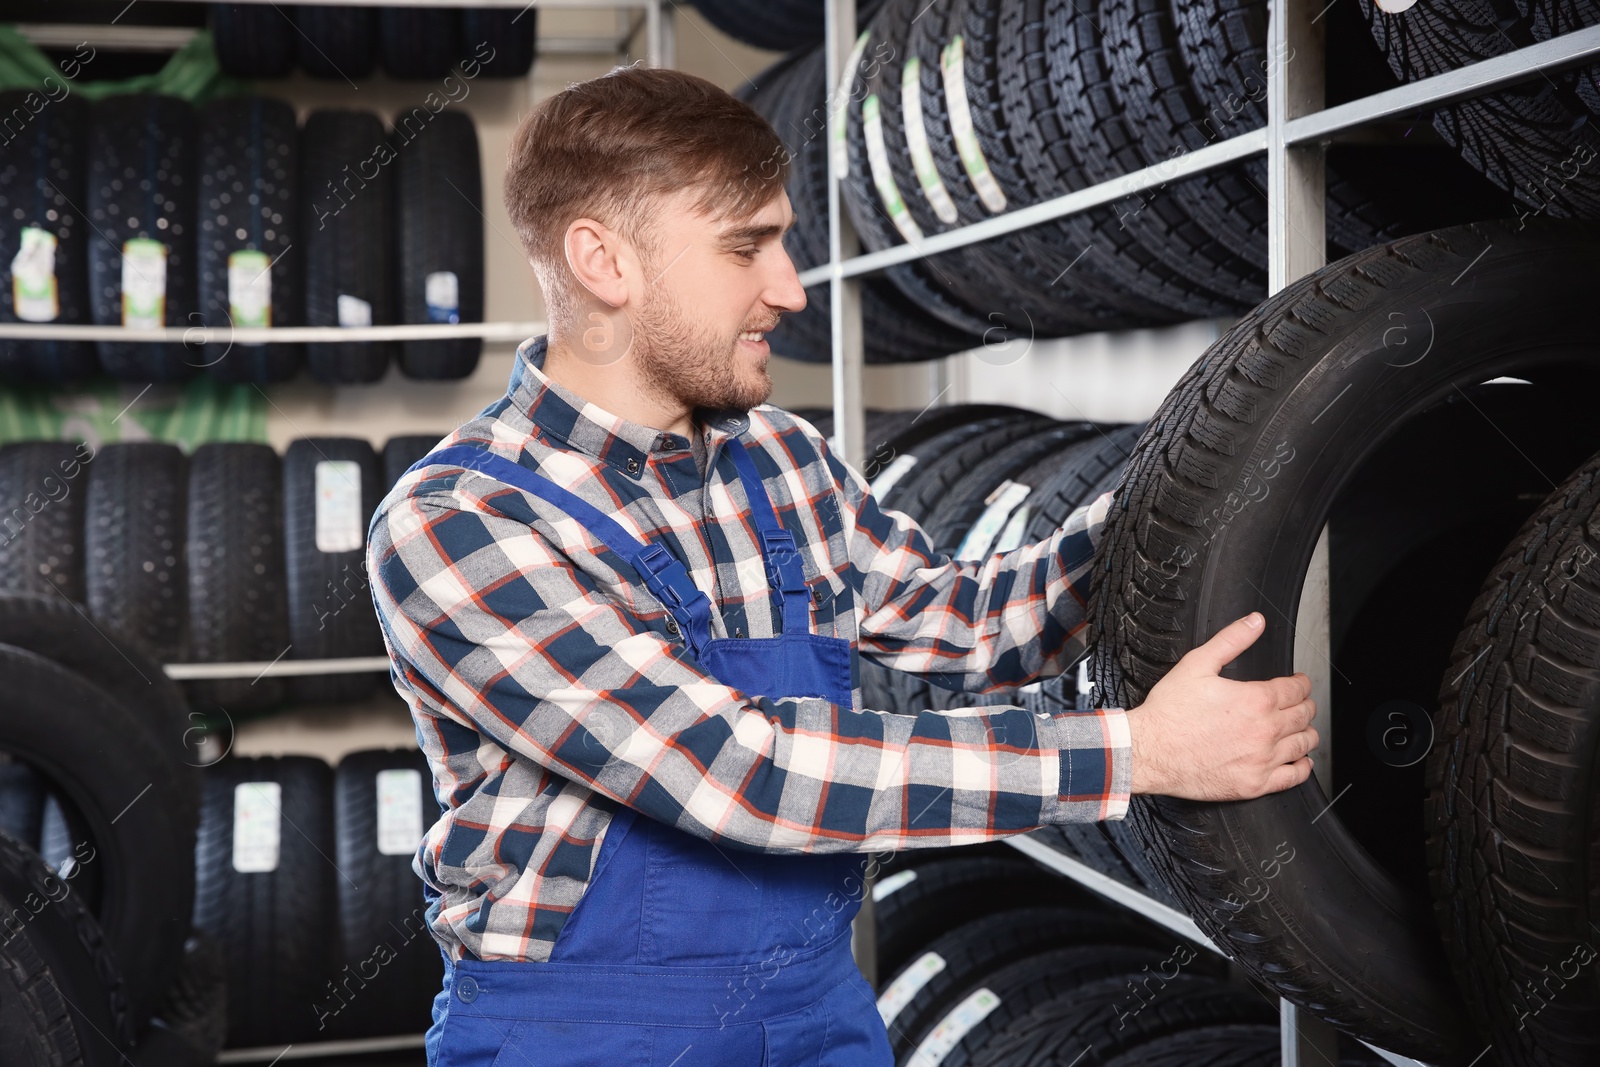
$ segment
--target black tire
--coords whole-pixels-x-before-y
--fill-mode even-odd
[[[462,8],[460,39],[464,56],[480,57],[482,47],[490,48],[489,58],[478,63],[479,76],[494,78],[523,78],[531,71],[536,55],[538,8],[530,6],[519,12],[503,8]],[[461,66],[466,69],[470,61],[462,61]]]
[[[406,117],[396,126],[396,246],[400,287],[398,310],[402,324],[482,322],[484,309],[484,233],[478,137],[471,117],[462,111],[445,111],[414,127]],[[476,368],[483,346],[482,338],[465,338],[400,342],[400,368],[408,377],[428,380],[447,380],[468,377]],[[446,302],[437,304],[439,290],[446,293]],[[411,140],[402,144],[409,128]],[[428,116],[423,108],[412,113]]]
[[[87,464],[95,454],[86,443],[36,441],[0,446],[0,499],[9,502],[8,510],[0,519],[0,591],[7,593],[34,593],[62,597],[82,604],[86,598],[84,566],[84,502],[88,490]]]
[[[351,438],[304,438],[292,442],[284,456],[285,546],[288,582],[290,659],[336,658],[383,655],[385,650],[365,572],[365,535],[378,502],[384,494],[378,459],[369,442]],[[377,672],[291,676],[290,693],[296,700],[316,702],[360,700],[371,694],[380,676]],[[324,508],[324,542],[331,550],[319,549],[318,510]],[[331,499],[319,503],[318,468]]]
[[[1596,740],[1600,730],[1600,455],[1589,459],[1546,498],[1499,558],[1468,613],[1440,686],[1434,745],[1427,756],[1428,850],[1439,929],[1483,1039],[1494,1043],[1500,1062],[1517,1066],[1591,1062],[1600,1048],[1600,1005],[1592,978],[1577,979],[1595,955],[1588,946],[1595,866]]]
[[[135,1015],[129,1003],[129,992],[110,944],[69,880],[57,876],[30,848],[0,832],[0,910],[7,934],[0,944],[0,1056],[8,1067],[98,1067],[116,1062],[133,1044]]]
[[[191,661],[199,663],[271,662],[288,650],[289,638],[281,457],[268,445],[215,441],[195,448],[189,467],[186,549]],[[279,677],[190,681],[186,687],[195,707],[250,713],[267,709],[282,701],[285,687]]]
[[[20,250],[24,227],[40,228],[54,236],[55,318],[34,320],[82,326],[91,322],[88,276],[88,249],[92,233],[80,211],[85,203],[89,106],[76,95],[47,100],[34,90],[0,91],[0,116],[5,116],[8,141],[0,158],[0,293],[0,323],[19,323],[14,300],[13,264]],[[0,378],[7,380],[75,381],[97,374],[100,367],[93,343],[81,341],[0,339]],[[37,314],[46,315],[49,309],[41,306]]]
[[[139,270],[138,261],[124,257],[125,242],[135,239],[155,240],[165,247],[165,300],[160,325],[188,327],[197,324],[191,315],[198,311],[195,226],[198,148],[196,117],[191,103],[175,97],[141,93],[103,98],[91,107],[86,211],[101,240],[90,241],[88,263],[93,320],[97,325],[124,326],[124,268],[154,284],[154,274]],[[101,368],[114,379],[139,382],[177,382],[192,376],[197,368],[183,343],[96,342]]]
[[[382,65],[390,76],[397,79],[434,79],[446,76],[460,55],[460,12],[452,8],[387,7],[379,10],[378,21]]]
[[[392,279],[393,235],[391,167],[378,162],[393,153],[381,120],[369,112],[322,109],[310,113],[302,130],[302,185],[305,213],[301,226],[305,267],[305,323],[310,326],[340,326],[342,297],[347,301],[347,315],[364,304],[371,325],[392,325],[396,321]],[[310,344],[305,358],[312,378],[328,384],[370,383],[382,378],[394,352],[394,342],[357,341]]]
[[[922,948],[959,923],[997,911],[1033,905],[1050,905],[1062,907],[1094,907],[1088,894],[1075,884],[1021,857],[973,857],[942,860],[912,867],[915,877],[875,901],[878,975],[896,975]]]
[[[299,137],[294,108],[282,100],[244,96],[212,100],[199,111],[200,140],[198,242],[200,325],[227,328],[246,326],[300,326],[304,310],[300,257],[288,254],[299,237]],[[264,384],[285,381],[296,375],[303,357],[302,344],[234,344],[230,342],[207,345],[190,359],[218,380]],[[236,273],[240,298],[248,298],[252,280],[269,285],[270,299],[258,321],[253,307],[233,308]],[[230,271],[230,258],[239,252],[259,253],[267,262]]]
[[[293,63],[298,35],[288,10],[257,3],[211,3],[210,8],[210,23],[218,61],[224,73],[242,78],[275,78],[287,76]]]
[[[249,1046],[314,1039],[318,1034],[316,1005],[324,1003],[335,921],[331,770],[323,760],[308,757],[228,758],[206,769],[202,817],[195,852],[196,890],[193,925],[220,945],[226,960],[229,1047]],[[251,808],[236,842],[236,798],[243,796]]]
[[[75,673],[39,655],[0,644],[0,672],[10,692],[7,715],[0,718],[0,748],[30,765],[73,816],[70,854],[76,871],[95,872],[99,888],[93,911],[118,959],[137,961],[140,982],[127,993],[136,1020],[148,1019],[175,971],[194,895],[193,870],[189,861],[196,834],[191,815],[173,795],[193,783],[193,773],[172,750],[162,748],[133,709]]]
[[[177,975],[158,1008],[153,1025],[140,1047],[136,1062],[141,1067],[167,1067],[175,1061],[174,1067],[214,1063],[225,1041],[228,1026],[226,959],[221,946],[209,936],[193,930],[184,943],[183,955]],[[161,1056],[154,1055],[159,1040]]]
[[[393,487],[410,467],[432,451],[448,434],[438,434],[402,435],[389,438],[382,451],[383,489],[386,494]]]
[[[337,1016],[337,1032],[352,1038],[412,1033],[428,1019],[432,1000],[441,988],[443,969],[440,951],[429,930],[422,880],[412,871],[412,863],[423,836],[440,814],[428,761],[419,751],[362,751],[344,756],[336,770],[334,788],[336,862],[344,877],[338,880],[340,975],[378,973]]]
[[[1281,1027],[1276,1025],[1239,1023],[1208,1026],[1180,1031],[1171,1035],[1142,1043],[1106,1062],[1106,1067],[1277,1067],[1281,1062]],[[1349,1061],[1341,1056],[1341,1065]]]
[[[1123,1054],[1140,1052],[1151,1041],[1183,1035],[1217,1024],[1253,1024],[1270,1029],[1277,1014],[1272,1003],[1252,990],[1233,989],[1207,975],[1178,972],[1169,978],[1165,970],[1182,959],[1175,954],[1159,968],[1094,981],[1037,1005],[1023,1015],[1016,1012],[1017,1002],[1002,1003],[991,1018],[1010,1014],[1002,1032],[968,1060],[952,1056],[945,1061],[956,1067],[966,1062],[987,1067],[1064,1067],[1093,1048],[1098,1063]],[[1205,950],[1182,946],[1194,954]]]
[[[1160,949],[1171,943],[1169,936],[1130,913],[1105,909],[1083,910],[1045,907],[1000,911],[960,925],[932,941],[887,984],[879,1004],[897,1061],[914,1048],[912,1035],[925,1033],[964,995],[997,969],[1042,952],[1074,945],[1111,943]],[[891,997],[904,1006],[891,1007]]]
[[[1455,388],[1509,373],[1569,389],[1592,389],[1596,353],[1586,295],[1572,279],[1593,274],[1600,262],[1600,243],[1589,228],[1534,222],[1519,230],[1509,223],[1463,227],[1410,238],[1334,263],[1274,297],[1236,326],[1185,374],[1136,446],[1102,536],[1103,575],[1090,600],[1091,623],[1105,654],[1093,660],[1100,703],[1131,708],[1186,650],[1263,603],[1272,606],[1267,633],[1229,666],[1233,677],[1267,678],[1292,671],[1291,629],[1271,620],[1294,615],[1311,550],[1341,485],[1395,428]],[[1395,1052],[1438,1063],[1464,1062],[1477,1053],[1427,911],[1366,855],[1313,780],[1297,788],[1247,802],[1202,804],[1166,798],[1136,798],[1130,817],[1162,876],[1206,933],[1258,979],[1352,1035]],[[1294,875],[1258,902],[1229,901],[1243,879],[1260,877],[1289,850]],[[1426,357],[1384,346],[1397,327],[1413,323]],[[1346,389],[1351,402],[1314,421]],[[1244,573],[1253,581],[1236,585],[1223,577]]]
[[[377,59],[377,10],[371,7],[343,7],[314,4],[296,6],[294,18],[298,31],[296,38],[299,66],[312,77],[350,81],[365,77],[374,71]]]
[[[186,656],[185,502],[187,483],[186,459],[176,445],[150,442],[114,442],[103,446],[90,466],[85,508],[85,561],[87,606],[93,619],[121,639],[141,646],[160,662],[182,662]]]

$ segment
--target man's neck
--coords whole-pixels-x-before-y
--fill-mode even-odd
[[[632,362],[623,360],[600,366],[587,362],[565,338],[552,334],[547,341],[543,371],[546,376],[589,402],[628,421],[666,432],[692,437],[696,431],[692,409],[662,397],[642,382]]]

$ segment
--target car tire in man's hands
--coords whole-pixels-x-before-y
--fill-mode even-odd
[[[1145,702],[1127,712],[1132,746],[1132,793],[1152,793],[1203,801],[1243,800],[1291,788],[1309,777],[1319,736],[1310,724],[1315,713],[1309,677],[1303,673],[1263,680],[1243,681],[1220,677],[1220,671],[1264,633],[1264,617],[1254,611],[1223,628],[1209,640],[1187,652],[1149,692]]]

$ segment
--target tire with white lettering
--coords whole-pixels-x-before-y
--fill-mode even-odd
[[[520,11],[504,8],[468,8],[461,11],[461,66],[464,70],[473,59],[479,62],[479,76],[491,78],[520,78],[529,74],[536,57],[538,6],[529,6]],[[483,48],[488,48],[488,59],[483,59]]]
[[[293,440],[282,459],[291,659],[308,659],[383,656],[385,650],[365,572],[365,537],[376,505],[386,492],[377,456],[367,440],[323,437]],[[358,700],[370,695],[380,678],[379,672],[290,676],[289,691],[296,700],[314,702]]]
[[[1600,466],[1599,454],[1586,462],[1545,499],[1501,555],[1473,603],[1441,682],[1433,745],[1427,757],[1429,832],[1427,851],[1438,923],[1483,1041],[1492,1041],[1502,1062],[1516,1067],[1591,1062],[1600,1054],[1600,1006],[1593,980],[1594,813],[1600,797],[1596,752],[1600,720]]]
[[[35,322],[86,325],[91,322],[88,276],[88,251],[91,233],[79,207],[85,204],[89,108],[80,96],[26,90],[0,91],[0,121],[4,121],[8,143],[0,162],[0,295],[0,323]],[[9,380],[77,381],[99,373],[94,344],[85,341],[0,338],[0,379]],[[14,265],[22,248],[24,230],[41,230],[26,262],[38,265],[35,270],[23,270],[24,298],[19,319]]]
[[[401,435],[389,438],[382,451],[383,488],[385,493],[394,487],[409,468],[433,450],[448,434]]]
[[[412,134],[409,143],[400,144],[407,128],[404,118],[396,129],[396,242],[400,321],[406,324],[482,322],[484,310],[484,234],[478,136],[471,116],[461,110],[445,110],[434,116]],[[416,340],[400,342],[400,368],[409,377],[428,380],[448,380],[468,377],[476,368],[483,346],[482,338],[466,337],[438,340]]]
[[[76,894],[93,912],[117,958],[134,962],[141,982],[126,992],[136,1020],[147,1020],[175,971],[195,891],[190,860],[196,827],[178,795],[195,781],[176,749],[161,747],[131,705],[43,655],[0,644],[0,672],[8,691],[8,713],[0,718],[0,749],[28,765],[68,813]],[[96,892],[84,889],[90,870],[98,880]]]
[[[379,9],[378,19],[381,60],[386,72],[395,79],[439,79],[449,74],[452,66],[460,56],[460,39],[461,29],[459,11],[451,8],[432,8],[405,6],[391,6]]]
[[[335,987],[344,987],[347,976],[355,974],[364,985],[346,1003],[324,996],[317,1005],[319,1017],[326,1013],[329,1030],[348,1037],[372,1037],[414,1032],[407,1020],[427,1019],[432,999],[441,989],[443,966],[440,951],[428,928],[423,884],[411,867],[422,837],[440,815],[427,759],[417,750],[371,751],[346,754],[336,769],[334,785],[335,861],[344,877],[338,880],[339,944]]]
[[[1271,1002],[1253,990],[1230,988],[1216,973],[1206,974],[1196,969],[1211,960],[1209,951],[1184,944],[1156,966],[1090,982],[1031,1006],[1024,1014],[1017,999],[1001,1003],[985,1021],[994,1037],[973,1043],[971,1056],[952,1055],[944,1061],[951,1067],[1015,1067],[1070,1062],[1092,1049],[1098,1063],[1123,1054],[1134,1054],[1148,1043],[1216,1025],[1237,1024],[1273,1025],[1278,1015]]]
[[[110,944],[69,879],[58,877],[31,848],[0,832],[0,928],[6,933],[0,940],[0,1061],[11,1067],[100,1067],[115,1062],[133,1046],[135,1014],[129,1002],[129,990]]]
[[[94,323],[105,326],[142,325],[186,328],[197,324],[191,316],[199,310],[195,234],[198,144],[195,109],[189,102],[172,96],[140,93],[102,98],[91,106],[86,211],[101,240],[89,242],[88,272]],[[199,360],[180,342],[96,341],[101,368],[108,376],[121,381],[167,383],[185,380],[196,372]]]
[[[184,662],[187,651],[187,589],[184,539],[186,523],[187,459],[176,445],[156,442],[113,442],[103,446],[90,464],[85,506],[85,559],[86,605],[93,620],[124,641],[142,646],[159,662]]]
[[[1234,678],[1271,678],[1293,670],[1293,619],[1317,538],[1343,487],[1396,429],[1460,388],[1509,374],[1566,391],[1592,389],[1600,352],[1593,341],[1591,295],[1576,279],[1600,271],[1600,240],[1592,226],[1529,220],[1526,226],[1490,222],[1407,238],[1339,261],[1288,287],[1237,324],[1183,375],[1135,448],[1104,529],[1090,615],[1100,653],[1091,659],[1100,703],[1133,708],[1183,654],[1250,610],[1266,609],[1267,631],[1229,665]],[[1477,1052],[1425,898],[1419,899],[1372,859],[1315,780],[1251,801],[1208,804],[1163,797],[1136,797],[1130,816],[1152,862],[1202,929],[1256,978],[1349,1034],[1398,1053],[1437,1063],[1465,1062]],[[1278,891],[1265,871],[1292,869],[1293,893]],[[1569,428],[1592,448],[1592,425],[1584,419]]]
[[[392,182],[394,151],[381,120],[371,112],[320,108],[308,115],[302,131],[301,184],[303,195],[301,233],[304,247],[305,323],[309,326],[394,325]],[[394,343],[385,341],[310,343],[306,353],[307,368],[315,380],[329,384],[371,383],[383,377],[394,351]],[[301,11],[322,11],[326,9],[308,5]]]
[[[878,975],[894,975],[909,962],[921,948],[958,924],[995,911],[1033,905],[1052,905],[1064,907],[1094,907],[1091,895],[1071,882],[1022,857],[981,857],[943,859],[910,868],[915,875],[880,898],[874,888]]]
[[[194,324],[226,329],[255,326],[301,326],[305,300],[301,285],[301,259],[288,253],[299,238],[299,136],[294,108],[282,100],[254,96],[224,97],[205,104],[199,111],[200,144],[198,238],[199,299],[201,314]],[[223,340],[205,345],[190,359],[220,381],[267,383],[289,380],[300,370],[304,346],[294,343],[236,344],[225,334]]]
[[[190,658],[195,663],[272,662],[290,647],[284,547],[283,462],[270,445],[213,441],[197,447],[190,458],[186,539]],[[196,708],[220,707],[232,713],[267,710],[282,700],[285,689],[278,677],[236,678],[186,682],[187,693]]]
[[[348,81],[365,77],[374,71],[377,60],[377,10],[371,7],[306,4],[296,6],[294,13],[298,61],[300,67],[312,77]]]
[[[1001,911],[963,923],[929,943],[888,982],[879,1000],[880,1015],[884,1015],[892,1048],[898,1060],[914,1048],[913,1035],[925,1033],[968,992],[980,985],[989,974],[1017,961],[1054,949],[1087,944],[1113,944],[1162,949],[1171,943],[1171,937],[1130,912],[1105,908],[1078,910],[1056,907],[1031,907]]]
[[[210,23],[218,61],[224,73],[243,78],[274,78],[288,76],[293,64],[297,34],[290,9],[256,3],[211,3],[210,8]]]
[[[37,593],[81,603],[86,599],[84,568],[84,505],[88,483],[86,458],[94,455],[90,446],[51,441],[26,441],[0,446],[0,499],[8,508],[0,518],[0,593]]]
[[[320,758],[292,756],[267,758],[229,757],[206,769],[201,822],[194,854],[196,881],[194,926],[221,946],[226,962],[229,1047],[313,1040],[319,1036],[314,1006],[327,996],[326,983],[335,935],[335,879],[331,768]]]

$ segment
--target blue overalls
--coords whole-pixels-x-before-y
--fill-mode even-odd
[[[754,852],[712,843],[620,805],[605,832],[588,888],[562,928],[547,962],[447,960],[444,987],[435,999],[427,1044],[429,1067],[708,1067],[890,1067],[894,1060],[872,991],[853,961],[849,926],[860,905],[866,857],[859,853],[796,855]],[[711,599],[694,585],[682,563],[658,543],[641,543],[603,512],[528,468],[473,445],[454,445],[427,456],[411,469],[436,464],[467,467],[547,500],[577,520],[631,564],[648,590],[666,607],[697,662],[716,681],[747,693],[778,699],[818,695],[849,708],[852,702],[849,641],[810,633],[810,595],[792,534],[781,526],[753,462],[737,437],[727,443],[752,511],[783,631],[775,638],[711,638]]]

